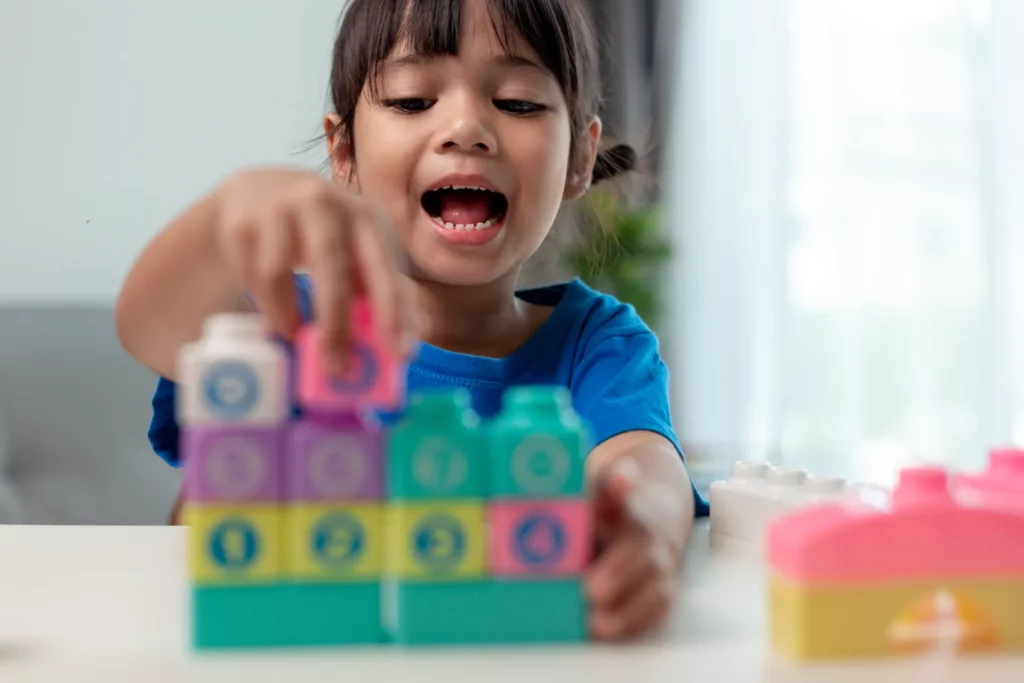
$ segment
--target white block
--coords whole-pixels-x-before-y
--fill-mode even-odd
[[[267,338],[260,316],[252,314],[231,313],[212,316],[206,321],[201,339],[183,347],[179,357],[179,371],[177,395],[177,419],[182,426],[228,424],[270,425],[282,422],[288,418],[290,410],[287,380],[288,360],[283,348]]]
[[[711,532],[759,543],[768,522],[783,513],[847,495],[848,489],[843,478],[808,475],[803,469],[777,468],[762,462],[738,462],[733,465],[729,480],[712,482],[709,496]]]

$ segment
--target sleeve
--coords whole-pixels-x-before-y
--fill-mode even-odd
[[[595,446],[619,434],[631,431],[649,431],[661,435],[670,441],[685,462],[683,450],[671,422],[669,402],[669,373],[659,354],[657,337],[637,319],[637,328],[599,336],[586,344],[574,370],[570,387],[575,408],[590,425]],[[708,504],[694,487],[695,513],[698,517],[708,515]]]
[[[152,400],[152,416],[148,432],[148,437],[151,447],[158,456],[173,467],[181,467],[179,451],[179,428],[176,418],[175,402],[176,383],[162,376],[158,381]],[[304,275],[297,275],[295,281],[301,316],[304,321],[312,320],[312,287],[308,277]]]

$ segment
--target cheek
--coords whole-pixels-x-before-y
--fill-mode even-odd
[[[552,215],[561,204],[570,156],[570,132],[568,122],[560,117],[536,126],[529,134],[521,133],[511,138],[510,155],[514,158],[525,198],[539,210]]]
[[[396,126],[388,125],[383,115],[371,109],[359,109],[354,122],[354,138],[356,142],[355,167],[358,190],[366,198],[379,200],[391,210],[397,208],[395,200],[397,196],[407,194],[412,171],[415,166],[416,148],[407,132]]]

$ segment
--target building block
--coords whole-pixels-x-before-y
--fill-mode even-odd
[[[388,573],[401,581],[411,580],[430,581],[460,581],[484,576],[486,569],[485,515],[483,502],[445,501],[417,502],[392,503],[389,510],[387,557]]]
[[[296,388],[298,402],[303,409],[314,412],[352,411],[369,407],[392,411],[400,407],[404,398],[406,375],[406,366],[403,360],[389,351],[386,345],[376,336],[369,304],[360,298],[353,306],[349,340],[350,354],[344,374],[340,376],[327,372],[322,361],[322,351],[320,334],[316,324],[306,324],[296,336],[297,363]]]
[[[980,505],[985,504],[1024,508],[1024,449],[1012,448],[1003,448],[990,451],[987,469],[981,473],[960,474],[953,480],[959,498]]]
[[[565,387],[517,387],[506,392],[504,406],[490,427],[491,477],[491,495],[497,499],[527,499],[584,496],[584,460],[590,449],[589,432],[571,406],[571,397]]]
[[[269,648],[289,645],[292,641],[289,618],[290,593],[287,586],[279,583],[255,586],[194,586],[192,590],[191,609],[193,647],[199,650],[249,648]]]
[[[186,499],[193,502],[226,503],[275,503],[282,499],[282,480],[283,430],[273,426],[235,426],[221,427],[205,426],[186,430],[181,436],[181,451],[184,462],[184,483]]]
[[[383,497],[383,437],[379,426],[371,418],[354,413],[336,413],[329,416],[304,417],[295,424],[290,435],[285,466],[287,498],[291,501],[328,502],[357,501],[375,501]]]
[[[398,622],[393,637],[395,642],[404,645],[511,644],[563,643],[585,641],[587,632],[585,593],[580,579],[575,577],[566,579],[490,580],[460,583],[401,583],[397,586]]]
[[[279,346],[267,338],[260,318],[250,314],[221,314],[209,318],[204,326],[202,339],[184,346],[179,358],[179,389],[176,395],[178,420],[182,425],[241,424],[278,425],[287,418],[290,408],[287,398],[288,357]]]
[[[954,495],[947,471],[937,468],[910,468],[901,472],[898,484],[885,505],[852,500],[831,501],[789,513],[771,522],[766,531],[768,561],[771,573],[771,627],[773,647],[782,654],[797,659],[868,657],[916,653],[938,648],[956,651],[983,649],[1024,649],[1024,541],[1024,511],[1005,506],[966,504]]]
[[[189,529],[189,558],[193,582],[202,585],[224,585],[267,584],[279,581],[283,575],[282,508],[276,505],[218,506],[188,504],[183,514]]]
[[[589,503],[583,499],[544,502],[518,501],[494,503],[489,508],[490,554],[490,572],[497,576],[542,575],[579,575],[583,573],[590,559],[591,547],[591,529]]]
[[[709,493],[709,501],[711,512],[710,526],[713,533],[753,542],[762,540],[766,524],[784,512],[810,506],[828,500],[854,496],[856,488],[846,483],[842,478],[810,475],[805,470],[773,467],[763,462],[741,462],[734,463],[729,480],[712,482]]]
[[[322,504],[297,503],[288,505],[286,526],[288,573],[295,582],[354,582],[379,581],[383,568],[384,529],[382,507],[378,504]]]
[[[392,429],[388,441],[388,497],[397,500],[458,499],[484,499],[487,494],[487,442],[478,417],[471,407],[469,393],[463,390],[413,395],[403,420]]]
[[[381,584],[376,581],[364,583],[346,583],[294,584],[286,587],[288,598],[289,632],[289,644],[296,646],[317,647],[384,643],[385,637],[380,618],[381,608]]]

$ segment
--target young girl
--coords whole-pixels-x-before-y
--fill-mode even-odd
[[[324,122],[333,182],[300,170],[256,169],[235,174],[171,223],[147,247],[128,276],[117,305],[117,331],[128,353],[160,374],[150,438],[158,454],[178,466],[173,400],[176,355],[183,344],[197,337],[204,318],[221,311],[260,310],[274,332],[289,338],[304,319],[315,317],[323,331],[326,359],[339,369],[348,337],[346,313],[350,296],[358,292],[370,297],[382,335],[399,351],[410,354],[415,339],[423,340],[409,368],[408,388],[466,386],[482,416],[494,414],[507,387],[523,384],[559,384],[570,388],[576,410],[592,425],[596,446],[588,456],[588,476],[595,499],[597,557],[587,578],[594,637],[616,639],[646,632],[663,620],[671,605],[676,568],[695,516],[707,512],[687,475],[669,415],[667,371],[658,355],[658,340],[629,307],[575,282],[517,292],[518,272],[548,234],[562,201],[574,199],[633,159],[628,147],[601,153],[596,40],[579,0],[350,0],[336,41],[331,78],[333,109]]]

